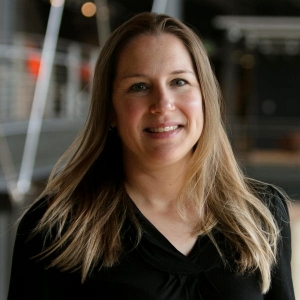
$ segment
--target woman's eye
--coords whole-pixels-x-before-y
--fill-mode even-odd
[[[187,82],[185,80],[181,79],[174,79],[172,82],[173,85],[182,86],[186,84]]]
[[[142,83],[137,83],[135,84],[130,87],[130,91],[137,92],[141,92],[147,90],[147,88],[146,84]]]

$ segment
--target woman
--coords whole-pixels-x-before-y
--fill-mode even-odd
[[[176,19],[163,15],[144,13],[134,17],[118,28],[111,36],[104,47],[96,65],[90,111],[83,131],[59,163],[41,197],[26,213],[19,226],[13,261],[9,299],[29,298],[34,299],[162,299],[166,300],[205,299],[286,299],[294,299],[290,265],[291,254],[288,210],[282,194],[272,187],[246,178],[240,172],[221,122],[219,90],[202,43],[193,31]]]

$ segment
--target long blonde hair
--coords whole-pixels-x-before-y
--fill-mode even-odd
[[[192,205],[198,213],[199,219],[196,230],[197,234],[208,234],[219,250],[212,234],[213,229],[219,230],[238,253],[237,273],[260,271],[261,277],[261,287],[263,292],[267,291],[270,285],[270,271],[276,260],[276,248],[278,237],[278,228],[269,210],[256,195],[240,170],[223,127],[220,108],[220,94],[218,85],[205,50],[198,36],[187,26],[178,20],[169,16],[150,13],[143,13],[134,17],[115,30],[103,48],[96,65],[89,114],[84,128],[72,145],[59,161],[50,176],[48,184],[41,196],[49,198],[49,206],[35,231],[52,234],[51,244],[43,251],[42,256],[55,255],[51,265],[64,270],[80,270],[83,282],[99,261],[104,266],[112,266],[117,262],[122,250],[121,231],[125,220],[129,215],[137,230],[137,244],[141,236],[141,229],[130,207],[123,185],[122,148],[117,134],[109,129],[112,106],[111,99],[113,82],[120,52],[131,41],[139,36],[166,33],[173,34],[181,40],[189,52],[200,84],[204,103],[204,127],[202,135],[195,148],[193,156],[187,169],[184,188],[178,198],[178,209],[184,218],[187,207]]]

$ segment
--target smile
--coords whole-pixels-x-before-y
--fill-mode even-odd
[[[175,126],[160,127],[156,128],[148,128],[147,131],[151,133],[159,133],[173,131],[179,128],[179,126],[177,125]]]

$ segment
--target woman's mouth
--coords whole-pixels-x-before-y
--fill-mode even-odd
[[[175,125],[177,126],[173,126],[159,127],[147,128],[144,130],[150,133],[161,133],[166,132],[173,131],[179,128],[179,125]]]

